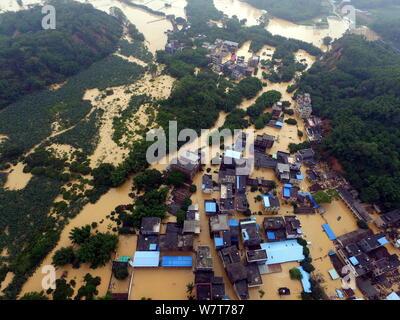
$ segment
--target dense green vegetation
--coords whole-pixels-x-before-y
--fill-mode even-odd
[[[243,0],[246,2],[259,9],[267,10],[271,15],[284,19],[295,22],[299,22],[310,19],[318,17],[322,15],[326,15],[329,11],[329,4],[322,0],[255,0]]]
[[[378,202],[387,208],[398,207],[400,203],[400,130],[400,86],[400,55],[391,47],[380,42],[367,42],[360,37],[349,35],[335,42],[332,51],[326,55],[322,61],[315,64],[309,72],[304,75],[299,85],[300,91],[310,92],[313,100],[314,113],[330,120],[332,131],[322,142],[321,148],[326,156],[332,156],[338,159],[346,172],[346,176],[354,187],[358,189],[362,200],[368,202]]]
[[[115,51],[118,39],[122,36],[122,28],[119,22],[114,18],[101,11],[94,9],[91,5],[61,0],[51,1],[57,7],[57,30],[43,30],[41,26],[42,17],[41,6],[37,6],[29,10],[1,14],[0,19],[0,110],[25,94],[40,90],[51,84],[63,81],[67,77],[75,74],[85,69],[96,61]]]
[[[147,47],[142,43],[144,42],[136,41],[130,42],[126,40],[120,40],[118,44],[120,48],[120,53],[125,56],[129,57],[130,56],[134,57],[148,63],[152,62],[153,58],[153,54],[152,53],[148,51]]]
[[[0,187],[0,251],[7,248],[8,256],[0,258],[0,280],[9,271],[15,274],[13,280],[2,292],[4,298],[15,299],[27,278],[31,275],[42,260],[56,246],[61,231],[70,218],[74,217],[88,201],[94,202],[111,187],[121,185],[130,173],[134,173],[144,170],[148,165],[144,154],[149,144],[142,140],[134,143],[135,152],[130,152],[123,164],[117,167],[111,166],[108,171],[97,168],[93,172],[89,166],[88,155],[93,151],[96,144],[97,130],[102,111],[96,109],[88,116],[92,106],[90,102],[82,100],[86,90],[94,88],[101,90],[134,82],[146,69],[115,56],[111,56],[95,62],[116,49],[117,41],[122,32],[120,21],[103,13],[92,18],[92,11],[97,12],[86,5],[81,11],[75,12],[77,4],[73,4],[69,14],[80,18],[75,25],[68,21],[67,26],[73,26],[77,38],[83,31],[85,40],[89,41],[90,50],[96,49],[98,54],[89,55],[83,43],[78,46],[72,46],[76,59],[81,59],[86,53],[87,63],[80,61],[78,70],[74,71],[70,64],[72,74],[81,71],[68,79],[59,89],[45,90],[26,95],[3,110],[0,115],[0,132],[9,138],[0,146],[0,164],[4,169],[19,158],[26,165],[24,171],[32,173],[33,177],[24,189],[17,191],[3,190],[3,175]],[[109,238],[105,247],[98,238],[90,237],[73,255],[70,248],[56,253],[54,260],[56,266],[71,262],[75,268],[82,262],[89,262],[94,268],[103,264],[107,257],[105,252],[96,251],[99,246],[113,250],[113,240]],[[30,55],[38,42],[43,50],[36,53],[45,55],[51,62],[51,52],[45,49],[55,49],[45,43],[52,39],[52,45],[60,44],[55,35],[49,38],[43,33],[41,42],[33,37],[28,42],[18,35],[9,40],[10,44],[25,45],[27,51]],[[50,152],[45,151],[44,147],[49,146],[52,142],[65,143],[81,148],[84,152],[76,152],[61,159],[57,158]],[[70,297],[69,286],[60,280],[58,288],[53,293],[55,299]],[[51,133],[51,124],[56,120],[62,129],[70,129],[46,141]],[[21,18],[16,25],[26,34],[32,26],[33,31],[41,25],[31,26],[30,20],[24,22]],[[125,25],[134,41],[143,41],[142,36],[133,25]],[[41,146],[24,159],[21,155],[42,142]],[[7,15],[7,22],[1,28],[9,26],[12,20],[20,16],[16,15]],[[59,48],[69,54],[69,51],[61,46],[68,45],[68,36]],[[54,203],[54,200],[60,193],[64,200]],[[27,71],[21,75],[27,78],[31,70],[25,65]],[[63,78],[56,78],[58,82],[71,74],[64,74]],[[100,37],[103,31],[110,39]],[[58,30],[62,30],[58,16]],[[68,10],[63,10],[63,14],[68,14]],[[50,74],[57,74],[53,69]],[[93,174],[93,181],[88,175]],[[64,61],[69,61],[67,56]]]
[[[79,110],[80,119],[76,113],[76,107],[77,101],[81,101],[84,93],[87,89],[96,88],[103,90],[111,86],[116,86],[130,83],[134,81],[143,74],[144,69],[138,65],[129,62],[116,56],[112,56],[95,63],[86,70],[70,78],[67,83],[57,90],[53,91],[48,90],[29,95],[24,97],[1,112],[0,117],[0,134],[4,134],[9,137],[0,147],[0,162],[10,161],[15,159],[22,154],[40,142],[51,134],[51,124],[54,117],[48,112],[63,103],[63,110],[57,117],[67,120],[69,125],[75,125],[90,109],[87,102],[79,102],[84,104],[84,110]],[[76,134],[81,144],[85,144],[86,137],[77,132]],[[89,124],[95,125],[94,120]],[[58,136],[57,139],[62,139],[62,136]]]
[[[88,118],[78,122],[76,126],[65,132],[50,139],[50,142],[61,144],[67,144],[72,146],[78,149],[81,149],[83,153],[88,155],[92,154],[95,150],[98,144],[99,136],[100,119],[103,114],[103,110],[98,109],[92,112]]]
[[[396,0],[354,0],[352,3],[356,8],[369,11],[367,15],[360,11],[357,15],[357,23],[361,24],[365,24],[381,36],[383,40],[393,43],[398,48],[400,48],[400,1]]]
[[[162,187],[158,189],[155,188],[136,198],[133,205],[121,206],[115,209],[118,216],[117,222],[120,226],[119,231],[121,233],[133,233],[133,229],[140,228],[141,219],[144,217],[158,217],[162,219],[166,219],[167,208],[165,204],[166,198],[168,194],[168,188]]]
[[[118,116],[114,117],[113,122],[113,130],[114,128],[113,137],[113,141],[117,143],[118,145],[122,145],[120,141],[123,137],[123,136],[128,134],[129,132],[128,124],[130,123],[131,119],[138,111],[141,106],[148,103],[152,101],[151,97],[144,95],[135,95],[131,97],[131,98],[127,108],[121,111]]]

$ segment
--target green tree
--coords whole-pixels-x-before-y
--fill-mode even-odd
[[[291,279],[294,280],[301,280],[303,277],[299,269],[295,268],[293,268],[289,270],[290,276]]]
[[[91,226],[89,225],[85,225],[87,226],[79,227],[75,227],[70,231],[69,238],[72,242],[72,243],[81,245],[89,239],[91,234]]]
[[[166,182],[168,185],[172,185],[175,187],[179,187],[183,185],[185,181],[185,176],[182,172],[175,170],[173,170],[169,172],[167,176]]]
[[[128,268],[128,264],[124,264],[126,263],[122,264],[118,264],[115,269],[114,271],[114,275],[116,279],[121,280],[122,280],[126,279],[129,275]]]
[[[92,236],[84,243],[81,246],[78,250],[76,255],[79,260],[84,263],[90,263],[90,267],[93,269],[103,266],[111,259],[111,252],[115,251],[118,243],[118,236],[106,233],[99,233]]]
[[[29,292],[24,294],[20,299],[21,300],[48,300],[48,298],[45,294],[44,291],[39,291],[41,292]]]
[[[138,174],[134,179],[133,182],[136,189],[141,190],[148,191],[153,189],[157,189],[163,183],[163,179],[162,174],[161,172],[155,169],[150,169],[152,170],[147,170],[142,173]]]
[[[84,278],[84,285],[81,286],[78,291],[77,295],[75,296],[75,300],[80,300],[85,297],[85,300],[93,300],[94,298],[98,293],[97,287],[99,286],[101,282],[101,278],[99,277],[93,277],[88,273],[87,273]]]
[[[321,191],[316,192],[313,196],[315,200],[318,204],[327,203],[331,203],[332,201],[332,196],[326,192],[321,190]]]
[[[53,292],[52,294],[53,296],[53,300],[70,300],[74,292],[70,284],[69,285],[65,279],[57,279],[56,282],[56,288]]]
[[[52,264],[55,266],[63,266],[67,264],[72,264],[75,258],[75,254],[72,247],[64,247],[66,248],[61,248],[55,252],[55,253],[52,259]]]

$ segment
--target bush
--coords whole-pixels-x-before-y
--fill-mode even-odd
[[[116,268],[115,267],[114,274],[115,278],[119,280],[123,280],[127,278],[129,275],[127,264],[121,264],[119,263]]]
[[[247,209],[244,213],[244,215],[249,217],[250,215],[251,217],[252,213],[250,209]]]
[[[197,192],[197,188],[196,185],[191,185],[189,189],[190,192],[192,193],[196,193]]]
[[[301,265],[306,272],[310,273],[314,271],[315,269],[315,268],[311,263],[303,261],[301,264]]]
[[[175,187],[179,187],[183,185],[185,180],[185,177],[183,173],[179,171],[173,170],[171,171],[170,171],[167,177],[166,182],[168,185],[172,185]]]
[[[295,268],[293,268],[289,270],[290,276],[291,279],[294,280],[302,280],[303,277],[299,269]]]
[[[290,125],[297,125],[297,121],[295,119],[291,118],[288,119],[284,121],[286,122],[286,123]]]
[[[62,248],[56,251],[54,255],[52,260],[52,264],[55,266],[63,266],[69,264],[70,264],[74,261],[75,257],[75,255],[72,247],[65,247],[67,248]]]
[[[307,246],[307,241],[302,238],[298,238],[297,241],[301,246]]]
[[[358,227],[362,229],[367,229],[369,228],[367,223],[363,220],[358,220],[357,223]]]

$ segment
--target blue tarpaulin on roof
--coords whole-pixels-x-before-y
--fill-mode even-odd
[[[331,256],[336,254],[334,250],[330,250],[328,254]]]
[[[381,238],[377,240],[381,246],[385,245],[389,243],[387,239],[384,237]]]
[[[356,257],[353,256],[349,258],[350,262],[355,266],[359,264],[359,262]]]
[[[249,236],[248,235],[247,230],[243,229],[242,232],[243,240],[249,240]]]
[[[229,226],[235,227],[233,226],[239,226],[239,221],[234,219],[230,219],[232,220],[229,220]]]
[[[149,248],[151,252],[152,251],[158,250],[157,249],[157,244],[150,244]]]
[[[275,240],[276,238],[275,233],[273,232],[267,232],[266,234],[268,239],[271,240]]]
[[[283,193],[284,197],[290,198],[291,194],[291,187],[287,187],[285,186],[283,190]]]
[[[342,292],[340,291],[342,290],[336,289],[337,294],[338,298],[344,298],[344,296]]]
[[[156,251],[136,251],[134,256],[133,265],[135,267],[158,267],[159,265],[160,252]]]
[[[305,179],[304,178],[304,176],[300,174],[297,174],[296,177],[296,179],[301,180]]]
[[[322,226],[324,230],[328,236],[330,240],[334,240],[338,238],[336,236],[328,224],[323,224]]]
[[[283,123],[278,121],[279,122],[274,123],[276,124],[276,126],[282,127],[283,125]]]
[[[164,267],[192,267],[192,257],[190,256],[163,256],[161,266]]]

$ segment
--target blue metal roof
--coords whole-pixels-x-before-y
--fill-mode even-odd
[[[276,124],[276,126],[282,127],[283,125],[283,123],[279,121],[278,121],[274,124]]]
[[[222,247],[224,244],[223,238],[217,237],[214,238],[215,246],[218,247]]]
[[[328,224],[323,224],[322,226],[324,230],[328,236],[330,240],[334,240],[338,238],[336,236]]]
[[[355,266],[359,264],[359,262],[357,258],[353,256],[349,258],[350,262]]]
[[[294,261],[302,261],[305,257],[303,254],[303,247],[299,244],[298,244],[297,240],[285,240],[287,241],[270,242],[262,243],[260,244],[261,248],[266,250],[267,254],[267,258],[266,265],[276,264]]]
[[[283,194],[285,198],[286,196],[288,199],[291,195],[291,187],[287,187],[285,186],[283,190]]]
[[[385,300],[400,300],[400,296],[395,292],[393,292],[387,296]]]
[[[217,211],[217,207],[215,202],[206,202],[205,204],[205,208],[206,212],[215,212]]]
[[[305,179],[303,178],[305,177],[301,174],[297,174],[296,177],[296,179],[301,180]]]
[[[157,267],[159,266],[160,252],[158,251],[136,251],[134,256],[133,265],[135,267]]]
[[[337,294],[338,298],[344,298],[344,296],[342,292],[340,291],[342,290],[336,289]]]
[[[163,256],[162,259],[161,266],[164,267],[192,267],[192,257],[190,256]]]
[[[297,267],[297,268],[301,273],[302,275],[302,279],[301,280],[304,292],[309,293],[311,293],[312,292],[311,287],[311,283],[310,281],[311,277],[309,273],[304,270],[302,266]]]

